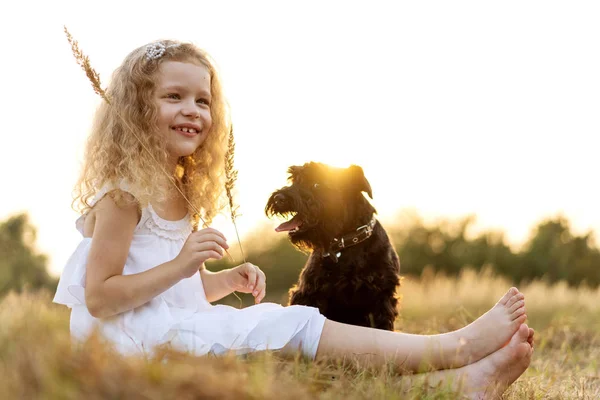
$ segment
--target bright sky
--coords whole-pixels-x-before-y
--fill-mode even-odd
[[[414,208],[426,218],[457,217],[476,212],[480,228],[504,229],[512,243],[522,243],[532,226],[542,218],[562,213],[572,221],[577,231],[600,230],[600,195],[597,189],[600,161],[597,144],[600,122],[600,3],[596,1],[431,1],[405,2],[351,1],[253,2],[249,1],[134,1],[81,2],[15,1],[0,6],[1,59],[0,70],[2,140],[0,144],[0,171],[1,177],[0,220],[20,211],[27,211],[38,228],[38,247],[51,257],[51,269],[58,274],[81,238],[73,226],[77,215],[71,208],[71,191],[78,175],[83,145],[98,98],[74,60],[61,28],[66,24],[105,83],[129,50],[156,39],[169,38],[191,41],[210,52],[218,62],[232,108],[237,137],[238,199],[242,215],[237,222],[244,235],[258,224],[268,222],[262,210],[271,191],[285,184],[286,167],[312,160],[343,166],[353,163],[361,165],[373,187],[374,201],[384,223],[392,224],[398,209]],[[232,225],[222,218],[214,223],[233,241]]]

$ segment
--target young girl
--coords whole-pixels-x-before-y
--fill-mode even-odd
[[[532,353],[533,333],[525,324],[524,296],[512,287],[493,308],[473,323],[455,332],[429,336],[398,333],[346,325],[327,320],[314,308],[299,306],[282,307],[276,304],[259,304],[265,295],[265,275],[258,267],[248,263],[215,274],[206,270],[203,263],[210,259],[220,259],[229,245],[221,233],[209,227],[193,232],[192,226],[199,218],[209,224],[220,208],[224,182],[224,158],[229,130],[227,108],[217,73],[207,54],[190,44],[171,41],[160,41],[135,49],[115,72],[107,92],[111,104],[103,103],[97,111],[76,193],[84,211],[75,224],[84,237],[63,271],[54,301],[72,308],[70,327],[73,338],[84,339],[96,328],[124,354],[149,353],[156,345],[166,345],[198,355],[232,352],[239,354],[264,350],[300,351],[310,358],[353,356],[373,365],[393,361],[407,371],[416,371],[424,365],[440,371],[429,373],[429,383],[452,378],[465,379],[474,397],[491,382],[498,383],[495,392],[501,392],[527,368]],[[210,304],[234,291],[252,293],[257,304],[243,309]],[[192,210],[201,210],[201,215],[195,215]]]

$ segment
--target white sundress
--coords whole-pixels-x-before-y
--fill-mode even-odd
[[[316,308],[301,306],[283,307],[279,304],[265,303],[239,309],[224,305],[211,305],[207,300],[199,271],[190,278],[182,280],[158,296],[141,306],[106,319],[96,319],[88,312],[85,301],[85,281],[87,260],[93,239],[84,237],[68,261],[61,275],[53,302],[71,307],[70,330],[73,338],[83,340],[95,329],[112,342],[122,354],[150,354],[156,345],[169,345],[178,350],[189,352],[196,355],[233,353],[240,354],[257,351],[283,349],[300,350],[307,356],[314,359],[325,320]],[[141,218],[135,229],[128,257],[122,275],[139,273],[171,260],[178,255],[191,231],[189,216],[179,221],[170,221],[160,218],[150,205],[143,209]],[[83,234],[85,214],[76,221],[76,228]],[[99,192],[94,201],[102,197],[111,189],[107,187]]]

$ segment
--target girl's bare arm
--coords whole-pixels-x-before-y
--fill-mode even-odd
[[[130,275],[122,275],[129,251],[133,236],[133,232],[138,222],[138,205],[130,194],[125,194],[126,204],[117,205],[109,194],[98,202],[94,208],[95,220],[93,231],[93,238],[87,264],[85,297],[88,310],[93,317],[104,318],[141,306],[169,288],[183,278],[181,270],[173,261],[162,264],[142,273]]]
[[[226,275],[230,273],[230,270],[225,270],[217,272],[208,271],[205,267],[200,272],[206,297],[209,302],[217,301],[230,294],[234,291],[230,286]]]

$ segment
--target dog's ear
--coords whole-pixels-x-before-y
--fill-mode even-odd
[[[368,181],[364,175],[363,169],[359,166],[355,165],[351,165],[348,169],[350,180],[350,185],[360,191],[366,192],[371,199],[373,198],[372,191],[371,187]]]
[[[299,172],[302,168],[302,166],[290,166],[287,171],[289,175],[288,177],[288,181],[293,181],[295,177]]]

